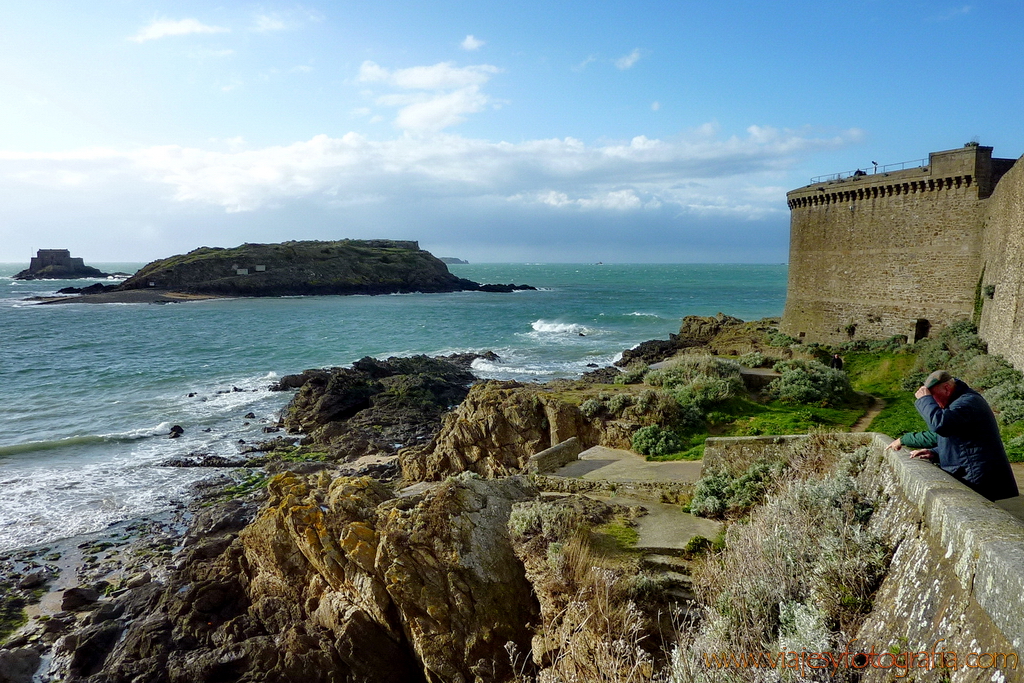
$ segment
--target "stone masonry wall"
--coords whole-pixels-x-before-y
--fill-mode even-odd
[[[1017,368],[1024,368],[1024,348],[1019,342],[1024,334],[1024,163],[1018,162],[1000,181],[988,203],[985,219],[985,246],[983,252],[986,264],[984,283],[995,287],[993,299],[983,298],[984,305],[980,326],[980,334],[989,344],[990,352],[1002,354]]]
[[[884,448],[892,439],[882,434],[849,436],[867,438],[871,450],[858,483],[879,497],[870,524],[894,551],[889,570],[874,598],[872,609],[857,631],[851,652],[915,653],[914,662],[925,663],[924,652],[944,652],[946,668],[900,670],[884,654],[875,666],[864,668],[858,680],[867,682],[899,680],[965,682],[1024,680],[1024,663],[1017,658],[1024,653],[1024,610],[1020,609],[1024,586],[1024,523],[975,493],[933,465]],[[762,437],[747,439],[708,439],[705,458],[727,459],[732,455],[756,451],[767,457],[781,456],[788,443],[802,436],[781,437],[774,445]],[[1008,661],[1016,666],[1002,665],[988,654],[1016,655]]]
[[[883,338],[902,334],[912,341],[922,333],[918,321],[923,321],[924,334],[973,315],[986,251],[995,248],[985,237],[986,206],[1001,199],[987,199],[1012,161],[991,158],[992,147],[973,146],[931,154],[928,166],[895,172],[864,175],[810,185],[787,194],[791,215],[790,265],[787,302],[780,330],[803,341],[842,342],[854,338]]]

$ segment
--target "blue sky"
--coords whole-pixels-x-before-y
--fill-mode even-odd
[[[1024,155],[1023,11],[1017,2],[644,2],[222,3],[93,0],[27,3],[5,8],[0,23],[0,261],[25,262],[37,249],[65,247],[91,261],[145,261],[195,248],[293,239],[416,238],[426,250],[476,261],[784,262],[789,250],[785,191],[807,184],[810,176],[914,159],[976,139],[1004,158]]]

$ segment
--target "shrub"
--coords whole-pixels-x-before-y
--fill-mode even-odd
[[[770,383],[767,389],[768,394],[784,402],[819,404],[825,406],[841,404],[851,392],[849,380],[845,372],[827,367],[816,361],[789,360],[776,363],[774,369],[782,375]]]
[[[567,530],[573,530],[580,525],[582,517],[578,511],[568,506],[547,502],[536,501],[531,503],[514,506],[510,514],[508,525],[509,530],[513,539],[518,541],[536,535],[542,535],[548,542],[563,542],[567,537]]]
[[[755,368],[762,366],[767,360],[765,356],[759,352],[754,351],[741,355],[737,360],[737,362],[744,367]]]
[[[776,332],[769,337],[769,345],[773,347],[788,347],[799,343],[797,339],[791,337],[780,332]]]
[[[729,526],[725,551],[698,561],[693,580],[698,599],[708,608],[707,617],[687,646],[691,657],[702,651],[746,651],[758,649],[776,651],[790,646],[825,651],[845,633],[853,633],[870,608],[872,597],[887,569],[889,552],[878,536],[868,530],[858,510],[871,505],[851,478],[839,474],[823,478],[784,482],[766,498],[765,503],[752,512],[749,523]]]
[[[643,389],[637,396],[635,402],[636,408],[642,412],[647,412],[658,403],[658,396],[657,392],[651,389]]]
[[[629,394],[623,392],[612,397],[608,403],[608,411],[613,415],[620,416],[625,409],[633,404],[633,397]]]
[[[649,371],[649,366],[645,363],[639,362],[635,362],[629,364],[620,374],[615,377],[614,383],[622,385],[635,384],[642,382],[645,376]]]
[[[1024,381],[1005,384],[992,388],[984,395],[994,409],[999,412],[998,419],[1001,424],[1006,425],[1016,422],[1024,418]]]
[[[651,425],[640,429],[635,432],[631,440],[632,448],[635,452],[645,455],[664,456],[681,451],[685,445],[675,433],[655,425]]]
[[[713,472],[699,479],[690,505],[690,512],[697,516],[713,518],[742,515],[762,500],[772,483],[787,466],[781,462],[757,461],[738,477],[722,472]]]
[[[598,416],[604,409],[604,405],[599,399],[591,398],[582,402],[580,406],[580,411],[587,419],[592,419]]]

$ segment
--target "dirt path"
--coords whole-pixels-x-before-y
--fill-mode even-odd
[[[865,432],[871,423],[880,413],[886,406],[885,401],[877,397],[871,396],[874,400],[867,412],[851,427],[850,432]]]

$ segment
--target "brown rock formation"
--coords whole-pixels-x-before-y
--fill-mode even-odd
[[[440,430],[428,445],[404,449],[398,453],[405,481],[434,481],[466,471],[489,477],[525,473],[529,457],[571,437],[577,437],[582,448],[600,445],[629,449],[632,432],[643,426],[668,422],[667,412],[675,409],[674,403],[655,400],[645,407],[632,405],[616,416],[605,412],[586,418],[578,403],[590,395],[598,396],[597,390],[582,389],[568,396],[539,385],[492,381],[475,385],[461,405],[445,416]]]
[[[419,488],[396,497],[389,488],[368,478],[332,478],[322,473],[317,481],[285,473],[271,481],[269,502],[248,526],[205,524],[221,533],[191,535],[192,545],[165,588],[153,583],[136,590],[149,596],[147,609],[139,610],[115,647],[121,623],[109,621],[105,628],[113,634],[89,667],[67,671],[73,681],[98,672],[104,682],[198,683],[231,680],[324,682],[506,681],[512,677],[504,644],[511,641],[527,649],[539,609],[521,563],[515,558],[506,527],[512,504],[536,496],[536,491],[522,479],[491,481],[465,477]],[[74,659],[74,643],[65,648]]]

